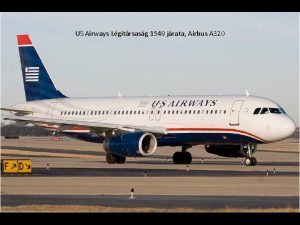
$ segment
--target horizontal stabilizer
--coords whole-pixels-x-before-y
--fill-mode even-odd
[[[6,111],[17,113],[17,115],[26,115],[34,113],[32,112],[34,111],[22,110],[17,109],[5,108],[0,108],[1,110]]]

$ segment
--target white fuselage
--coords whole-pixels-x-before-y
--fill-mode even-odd
[[[277,103],[266,98],[251,96],[238,96],[234,95],[230,96],[217,95],[215,96],[168,96],[146,97],[122,97],[100,98],[65,98],[34,101],[18,104],[13,107],[16,108],[35,112],[26,116],[54,119],[89,121],[93,121],[125,125],[137,125],[163,127],[167,130],[169,134],[210,134],[209,141],[205,141],[206,136],[190,141],[194,144],[218,142],[230,143],[232,139],[234,143],[239,142],[252,142],[263,143],[279,141],[289,137],[295,130],[295,125],[291,118],[285,113]],[[262,114],[254,114],[255,108],[281,109],[280,113],[275,113],[269,112]],[[73,128],[65,130],[63,132],[89,132],[87,129]],[[46,124],[39,124],[39,125],[54,131],[58,126],[49,126]],[[247,139],[237,139],[229,135],[238,135]],[[222,133],[221,137],[217,136],[215,142],[213,135]]]

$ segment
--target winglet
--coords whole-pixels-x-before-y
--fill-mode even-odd
[[[32,45],[32,40],[31,42],[29,35],[27,34],[23,34],[25,35],[17,35],[17,38],[18,46],[25,46]]]

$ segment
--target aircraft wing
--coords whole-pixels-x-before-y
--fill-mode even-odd
[[[165,135],[167,134],[167,130],[165,128],[161,127],[138,126],[130,125],[113,124],[90,121],[67,120],[59,119],[54,119],[34,117],[20,116],[8,116],[10,117],[5,117],[2,119],[6,120],[10,120],[18,122],[39,123],[45,123],[53,125],[58,125],[59,127],[58,131],[62,131],[67,129],[71,127],[77,127],[88,128],[94,133],[101,135],[102,133],[107,131],[112,132],[135,132],[139,131],[148,132],[159,135]]]
[[[21,115],[19,116],[23,115],[27,115],[33,113],[33,111],[23,110],[18,109],[6,108],[0,108],[1,110],[6,111],[13,112],[17,114],[15,115]]]

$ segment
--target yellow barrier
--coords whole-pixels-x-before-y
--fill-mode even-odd
[[[32,171],[32,164],[31,160],[27,159],[2,159],[1,162],[1,172],[4,173],[31,173]]]

